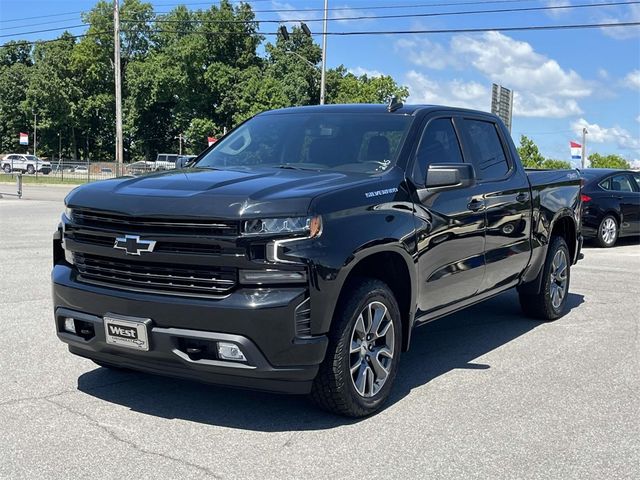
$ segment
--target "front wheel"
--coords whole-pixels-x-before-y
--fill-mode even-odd
[[[345,300],[337,308],[329,338],[329,344],[326,356],[312,387],[311,397],[318,406],[334,413],[352,417],[362,417],[372,414],[380,408],[389,396],[396,374],[400,357],[402,328],[399,307],[390,288],[382,281],[374,279],[363,279],[346,287]]]
[[[33,174],[35,173],[35,169],[33,165],[28,165],[27,168],[27,173],[29,174]]]
[[[526,315],[544,320],[554,320],[565,314],[570,281],[570,254],[565,240],[560,237],[552,237],[547,253],[545,264],[541,273],[542,277],[541,281],[540,292],[536,294],[528,294],[520,292],[519,296],[521,307]]]

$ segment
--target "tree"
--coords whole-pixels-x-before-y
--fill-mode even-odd
[[[520,142],[520,146],[516,148],[523,164],[527,168],[543,168],[544,158],[540,153],[538,147],[531,139],[524,135],[521,135]]]
[[[613,154],[608,155],[604,156],[597,153],[592,153],[588,158],[590,162],[591,168],[604,168],[627,169],[631,168],[629,162],[619,155]]]
[[[542,164],[542,168],[549,169],[568,169],[572,168],[570,163],[566,161],[554,159],[545,159]]]

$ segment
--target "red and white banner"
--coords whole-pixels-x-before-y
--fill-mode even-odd
[[[215,137],[207,137],[208,141],[208,146],[210,146],[217,142],[217,138]]]
[[[19,135],[19,141],[20,145],[28,145],[29,143],[29,137],[27,133],[22,133],[22,131]]]
[[[578,143],[571,141],[570,142],[571,158],[575,160],[581,160],[582,154],[582,145]]]

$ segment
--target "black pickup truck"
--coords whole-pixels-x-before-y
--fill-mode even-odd
[[[548,321],[565,313],[571,267],[580,255],[580,179],[574,170],[525,172],[507,130],[498,118],[487,113],[436,106],[391,105],[342,105],[292,108],[261,113],[236,128],[183,169],[142,176],[107,180],[79,187],[66,197],[66,210],[53,240],[53,301],[57,334],[72,352],[105,367],[124,368],[239,387],[310,395],[322,408],[349,416],[364,416],[377,410],[389,395],[402,351],[409,349],[413,328],[516,287],[525,313]]]

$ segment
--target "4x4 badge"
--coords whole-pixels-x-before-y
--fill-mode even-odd
[[[126,236],[116,238],[114,246],[115,249],[120,249],[125,250],[126,254],[131,255],[139,255],[144,252],[152,252],[155,247],[156,241],[152,240],[141,240],[140,236],[130,235],[124,235]]]

